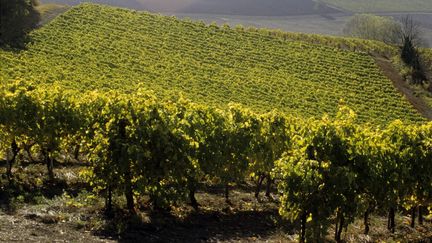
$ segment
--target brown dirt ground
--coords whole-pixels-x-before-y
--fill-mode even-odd
[[[0,211],[0,242],[113,242],[113,241],[100,238],[91,234],[91,232],[78,229],[68,222],[62,222],[55,216],[42,216],[35,214],[30,214],[21,211],[12,215],[9,215]]]
[[[223,187],[210,184],[203,186],[196,196],[201,206],[198,212],[186,204],[174,206],[168,211],[154,211],[148,205],[146,196],[136,198],[137,204],[142,206],[137,208],[137,215],[130,217],[123,209],[125,205],[123,196],[117,195],[114,199],[115,206],[114,214],[109,219],[103,214],[104,198],[86,192],[86,187],[81,184],[78,174],[83,166],[66,166],[56,165],[55,171],[60,182],[52,183],[32,184],[46,175],[45,167],[41,165],[18,166],[13,172],[17,175],[15,188],[21,188],[18,193],[10,189],[2,176],[6,170],[0,162],[0,242],[168,242],[295,242],[298,223],[291,223],[282,219],[278,214],[277,192],[273,189],[274,200],[267,199],[262,193],[259,201],[253,197],[254,184],[248,183],[235,186],[230,193],[231,204],[226,203],[223,194]],[[398,214],[396,234],[390,234],[386,228],[386,217],[377,215],[371,218],[371,233],[367,236],[362,234],[363,228],[361,218],[351,225],[343,237],[348,242],[432,242],[432,225],[430,221],[413,229],[409,227],[409,216]],[[332,227],[329,231],[328,241],[332,241]],[[28,184],[28,188],[21,186]],[[18,171],[21,175],[18,179]]]

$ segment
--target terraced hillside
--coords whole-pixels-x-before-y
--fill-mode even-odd
[[[276,109],[303,117],[320,116],[324,113],[335,114],[341,100],[359,114],[360,120],[376,123],[384,123],[390,120],[399,119],[410,121],[424,120],[382,73],[371,56],[365,53],[348,51],[327,46],[297,41],[287,41],[263,31],[234,30],[227,27],[207,26],[203,23],[179,20],[175,18],[92,4],[82,4],[70,10],[42,28],[32,33],[32,42],[24,52],[0,51],[0,79],[5,82],[17,79],[22,79],[45,83],[58,82],[66,87],[80,90],[99,89],[105,90],[114,89],[128,93],[142,87],[153,90],[159,97],[168,98],[182,93],[194,102],[223,107],[230,102],[236,102],[260,112]]]

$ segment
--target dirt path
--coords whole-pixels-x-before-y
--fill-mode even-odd
[[[54,223],[54,220],[50,220],[46,218],[42,219],[36,215],[17,213],[12,215],[6,214],[0,210],[0,242],[88,242],[86,243],[95,242],[114,242],[107,240],[98,238],[90,233],[83,230],[80,230],[65,222]]]
[[[414,95],[413,91],[405,81],[400,75],[398,71],[394,68],[391,62],[387,59],[379,57],[374,57],[377,64],[382,70],[385,75],[392,81],[394,85],[415,108],[417,110],[426,118],[429,120],[432,120],[432,109],[420,98]]]

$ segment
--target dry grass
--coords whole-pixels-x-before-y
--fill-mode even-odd
[[[36,7],[36,8],[41,14],[41,20],[40,25],[44,25],[53,19],[60,14],[66,12],[70,7],[69,5],[52,3],[48,3],[46,4],[42,4]]]

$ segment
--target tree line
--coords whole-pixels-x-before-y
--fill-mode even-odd
[[[342,106],[336,118],[302,119],[275,112],[258,114],[233,103],[225,110],[194,104],[181,97],[171,101],[159,101],[150,91],[138,90],[132,94],[93,91],[82,94],[71,90],[63,90],[60,86],[40,87],[19,81],[12,84],[3,85],[0,91],[0,124],[1,150],[13,154],[9,156],[7,176],[13,181],[12,168],[18,153],[28,151],[41,154],[47,167],[48,179],[55,179],[54,166],[58,157],[73,151],[89,162],[90,166],[83,175],[94,189],[106,198],[106,210],[112,210],[114,194],[124,194],[127,209],[133,214],[137,205],[136,195],[148,195],[153,208],[164,208],[177,203],[186,202],[198,209],[199,203],[195,197],[196,190],[205,190],[201,182],[208,180],[219,181],[225,188],[224,196],[228,202],[230,187],[251,177],[257,184],[255,194],[258,198],[262,183],[276,184],[280,197],[280,214],[285,218],[300,224],[300,241],[323,239],[327,235],[329,225],[335,224],[335,239],[340,243],[343,230],[357,218],[363,218],[365,234],[370,230],[369,215],[374,212],[388,211],[388,230],[395,232],[395,216],[398,210],[410,210],[414,227],[416,217],[421,224],[431,202],[432,164],[432,124],[406,124],[400,121],[395,121],[384,127],[376,127],[357,123],[354,111]],[[34,147],[30,150],[25,148],[30,145]]]

